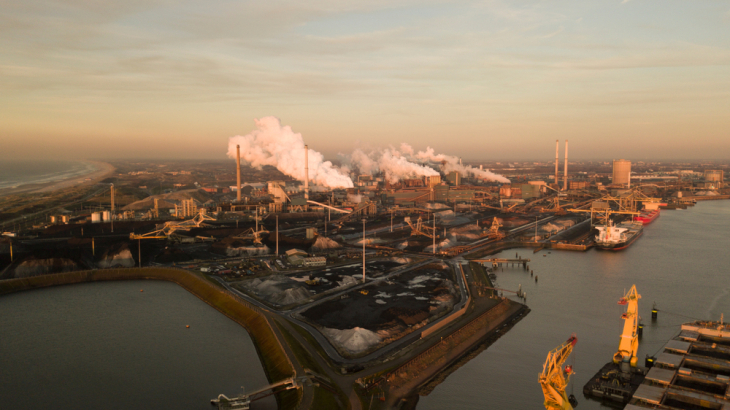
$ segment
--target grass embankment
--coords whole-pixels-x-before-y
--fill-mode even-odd
[[[140,280],[147,279],[171,281],[179,285],[247,329],[253,341],[269,382],[275,382],[293,376],[293,368],[265,317],[254,308],[197,274],[178,269],[168,268],[130,268],[128,269],[112,269],[72,272],[0,281],[0,295],[26,290],[88,282],[118,280]],[[289,390],[276,394],[280,409],[295,408],[298,402],[298,390]]]
[[[314,391],[314,396],[311,408],[316,409],[327,409],[344,408],[347,406],[348,400],[344,393],[330,381],[328,388],[335,390],[333,392],[321,386],[315,386]],[[277,326],[297,358],[302,367],[324,377],[325,371],[312,356],[294,337],[289,331],[276,322]],[[298,326],[291,324],[299,330]]]

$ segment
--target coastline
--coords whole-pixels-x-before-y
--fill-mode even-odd
[[[33,183],[20,185],[16,187],[10,188],[0,189],[0,198],[7,196],[21,194],[26,194],[47,193],[78,186],[95,183],[113,173],[115,167],[108,163],[100,161],[93,161],[89,160],[84,162],[93,164],[98,169],[89,173],[51,182],[41,183]]]

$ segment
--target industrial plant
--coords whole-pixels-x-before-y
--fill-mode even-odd
[[[310,363],[306,369],[294,364],[291,376],[249,394],[229,399],[227,391],[212,402],[220,408],[246,408],[259,397],[275,393],[279,398],[312,385],[325,386],[343,408],[350,399],[342,392],[351,391],[362,397],[379,397],[378,408],[397,408],[482,341],[495,337],[497,327],[506,331],[529,312],[525,290],[499,288],[494,271],[509,268],[530,272],[530,254],[507,259],[490,256],[510,247],[581,252],[595,248],[614,252],[629,247],[662,211],[687,208],[701,200],[730,198],[722,169],[676,169],[672,166],[619,160],[592,163],[569,161],[567,139],[562,160],[557,140],[555,163],[465,163],[459,158],[404,146],[371,153],[355,152],[347,163],[333,164],[298,138],[279,152],[261,150],[262,141],[272,137],[262,128],[261,132],[230,139],[228,163],[115,163],[116,172],[102,181],[52,199],[30,219],[20,220],[7,210],[30,205],[22,197],[6,206],[2,241],[2,279],[28,281],[51,274],[136,268],[167,269],[207,280],[246,309],[248,317],[275,323],[274,337],[293,340],[309,352],[318,352],[318,359],[298,357]],[[572,338],[552,352],[540,380],[547,397],[559,403],[574,403],[558,387],[565,385],[570,374],[554,378],[578,339]],[[639,388],[634,398],[643,403],[660,394],[654,385]]]

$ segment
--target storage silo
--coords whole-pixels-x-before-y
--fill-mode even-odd
[[[613,160],[613,178],[612,182],[614,185],[617,184],[625,185],[630,188],[631,161],[626,160],[623,159],[619,160]]]
[[[91,215],[91,222],[94,223],[100,223],[101,221],[102,214],[99,212],[93,212]]]
[[[111,216],[110,211],[103,211],[102,216],[102,220],[105,222],[107,222],[111,220]]]

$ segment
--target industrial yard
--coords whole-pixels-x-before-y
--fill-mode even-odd
[[[68,272],[143,267],[174,268],[207,279],[275,325],[277,333],[296,349],[320,353],[309,366],[318,367],[336,392],[381,392],[385,404],[392,407],[403,397],[409,396],[505,323],[513,325],[529,311],[521,289],[497,289],[495,271],[504,264],[514,264],[527,273],[529,259],[493,260],[488,255],[513,247],[586,252],[595,247],[596,228],[631,220],[650,206],[679,209],[704,199],[720,199],[730,194],[712,169],[693,179],[670,180],[655,172],[652,186],[632,186],[623,178],[632,165],[617,161],[611,176],[602,164],[576,164],[574,177],[552,172],[551,165],[499,169],[514,181],[506,184],[485,173],[484,165],[461,165],[467,174],[443,168],[437,176],[414,176],[393,181],[380,174],[353,174],[354,188],[312,187],[271,167],[256,169],[240,165],[231,173],[231,164],[114,164],[116,171],[101,181],[77,188],[73,197],[66,193],[53,194],[53,200],[13,197],[11,203],[18,207],[34,204],[36,217],[19,226],[14,214],[5,214],[7,231],[0,242],[0,274],[3,279],[24,279]],[[73,199],[74,206],[56,206],[66,199]],[[393,388],[392,396],[386,398],[385,382]],[[383,377],[383,369],[396,368]]]

